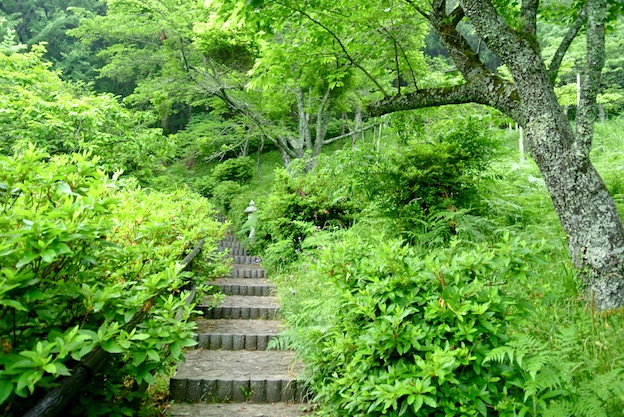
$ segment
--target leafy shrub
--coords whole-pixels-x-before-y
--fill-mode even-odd
[[[212,198],[213,194],[216,184],[212,177],[208,176],[203,176],[195,179],[193,185],[193,189],[197,192],[203,196],[207,198]]]
[[[256,233],[256,238],[260,247],[265,247],[272,243],[276,243],[284,240],[289,241],[293,251],[298,251],[301,247],[301,243],[315,230],[348,227],[353,223],[359,206],[346,192],[335,184],[336,178],[326,172],[316,170],[300,176],[290,175],[285,169],[281,169],[276,172],[272,194],[258,216],[258,229]]]
[[[155,375],[163,372],[182,358],[183,348],[194,344],[192,323],[186,321],[193,309],[184,302],[188,292],[183,290],[191,274],[181,271],[178,262],[189,249],[188,244],[206,238],[205,253],[210,253],[223,233],[222,226],[211,219],[214,209],[198,195],[182,190],[170,193],[147,192],[131,184],[109,179],[98,166],[98,161],[78,154],[51,156],[32,147],[13,157],[0,156],[0,328],[0,344],[4,352],[0,359],[0,402],[2,408],[18,415],[51,387],[80,360],[98,348],[112,354],[112,359],[102,370],[103,375],[87,387],[89,395],[81,396],[75,412],[89,411],[90,415],[113,415],[128,414],[126,401],[134,396],[131,383],[153,383]],[[178,310],[184,313],[181,321],[174,318]]]
[[[506,367],[486,359],[494,349],[505,345],[527,311],[522,300],[504,293],[499,287],[501,282],[508,279],[521,279],[526,272],[526,265],[536,254],[535,250],[517,252],[512,242],[504,243],[498,248],[476,247],[472,249],[456,245],[426,255],[404,246],[399,242],[389,242],[378,239],[344,238],[341,242],[330,246],[321,253],[319,262],[306,277],[306,281],[318,281],[336,300],[320,302],[333,307],[330,322],[321,326],[320,330],[307,332],[310,338],[303,353],[319,403],[327,406],[330,415],[358,416],[399,415],[422,416],[488,416],[492,409],[508,410],[507,394],[514,384],[503,378]],[[310,308],[309,302],[304,301],[300,308]]]
[[[232,201],[240,192],[242,187],[237,183],[233,181],[224,181],[215,186],[213,193],[213,200],[218,208],[224,213],[228,213],[230,210]]]
[[[214,182],[232,181],[242,185],[252,180],[254,164],[252,158],[240,157],[229,159],[217,165],[211,173],[211,177]]]
[[[362,179],[370,184],[364,188],[369,194],[370,199],[377,202],[389,216],[399,219],[399,224],[407,237],[412,229],[418,229],[420,224],[427,217],[443,211],[452,212],[462,208],[471,208],[477,201],[477,187],[481,172],[487,165],[493,149],[492,142],[486,135],[485,130],[475,122],[468,122],[449,131],[444,132],[431,142],[417,141],[413,140],[391,153],[369,173]],[[456,224],[450,221],[448,225],[449,235],[455,234]]]
[[[235,183],[242,186],[252,180],[254,163],[250,158],[242,157],[227,160],[217,165],[213,170],[210,175],[199,177],[194,182],[193,187],[196,191],[205,197],[210,198],[215,194],[217,188],[223,183],[228,183],[229,185],[220,187],[218,192],[219,196],[215,197],[218,205],[222,210],[229,211],[229,202],[233,196],[226,196],[228,193],[227,189],[233,190],[236,188],[229,183]],[[227,206],[227,210],[223,207]]]

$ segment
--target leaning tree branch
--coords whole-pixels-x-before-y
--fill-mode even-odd
[[[420,14],[427,20],[429,21],[431,20],[431,16],[423,9],[418,5],[416,4],[411,0],[405,0],[407,4],[408,3],[410,5]]]
[[[465,16],[464,10],[460,7],[462,6],[458,6],[448,15],[450,18],[450,24],[452,27],[456,27],[459,23]]]
[[[564,57],[573,41],[582,27],[583,27],[587,19],[587,10],[585,6],[580,10],[576,19],[570,27],[560,44],[552,59],[548,68],[549,74],[553,82],[556,78]]]
[[[479,76],[486,76],[492,73],[483,63],[467,41],[457,29],[457,25],[464,15],[463,9],[458,5],[449,16],[445,11],[445,7],[434,8],[430,14],[430,21],[445,48],[448,50],[451,58],[455,63],[460,72],[467,81]]]
[[[399,96],[395,96],[377,101],[368,105],[367,110],[371,116],[378,116],[394,112],[399,111],[456,104],[461,104],[476,103],[489,105],[490,104],[482,93],[482,87],[469,83],[459,85],[439,88],[429,88],[406,94]]]
[[[322,145],[326,145],[347,137],[352,136],[357,134],[371,129],[376,127],[380,125],[380,123],[376,123],[368,126],[363,127],[359,129],[342,134],[338,136],[333,137],[324,141]]]

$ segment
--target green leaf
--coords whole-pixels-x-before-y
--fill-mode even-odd
[[[13,308],[20,311],[30,311],[25,307],[19,302],[15,300],[0,300],[0,304],[9,307]]]
[[[14,385],[12,382],[0,379],[0,405],[2,405],[12,393]]]
[[[113,340],[105,340],[101,345],[102,349],[109,353],[120,353],[124,352],[124,350],[118,343]]]
[[[67,367],[63,363],[59,362],[57,362],[56,365],[56,374],[59,375],[66,376],[70,376],[71,374]]]
[[[56,257],[56,253],[53,249],[49,248],[45,250],[40,254],[40,255],[43,261],[47,263],[49,263],[53,262],[54,258]]]
[[[69,195],[72,194],[72,190],[70,186],[65,182],[59,182],[56,184],[56,188],[60,193]]]
[[[43,370],[51,374],[55,374],[57,372],[57,368],[55,364],[53,363],[48,363],[42,367]]]
[[[419,394],[418,395],[414,395],[414,400],[412,406],[412,411],[415,413],[417,413],[422,407],[424,400],[423,396]]]
[[[151,349],[147,351],[147,355],[150,359],[151,361],[156,362],[160,362],[160,357],[157,351]]]
[[[20,268],[28,264],[38,257],[39,256],[35,253],[30,252],[32,253],[26,253],[19,261],[15,266],[15,268]]]

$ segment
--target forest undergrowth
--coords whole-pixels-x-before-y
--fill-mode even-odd
[[[315,168],[307,171],[305,162],[278,169],[259,182],[250,175],[229,199],[227,209],[243,240],[252,225],[256,232],[252,245],[258,250],[276,282],[289,330],[273,344],[295,349],[305,362],[318,415],[345,416],[387,415],[392,416],[563,416],[610,417],[624,415],[623,310],[596,312],[590,300],[583,297],[582,285],[568,257],[565,238],[540,175],[529,156],[522,162],[517,150],[517,133],[489,128],[482,123],[468,120],[453,127],[429,126],[407,141],[385,136],[381,148],[374,138],[320,157]],[[624,154],[621,136],[624,120],[618,119],[598,125],[593,160],[619,205],[624,214]],[[243,209],[252,198],[261,210],[255,220],[247,221]]]

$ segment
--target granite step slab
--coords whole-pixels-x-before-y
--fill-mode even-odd
[[[297,381],[297,377],[302,371],[302,364],[296,360],[292,351],[244,351],[208,350],[192,350],[187,352],[185,361],[179,364],[176,374],[170,379],[170,396],[174,401],[203,402],[245,402],[264,403],[300,401],[305,393],[305,384],[301,381]]]
[[[273,320],[218,320],[196,319],[197,331],[196,340],[199,342],[196,348],[200,349],[213,350],[219,349],[228,350],[266,350],[270,341],[279,335],[282,325],[281,321]]]
[[[289,403],[269,403],[265,404],[243,403],[217,403],[213,404],[199,403],[174,403],[169,410],[171,417],[293,417],[308,416],[312,415],[307,404]]]
[[[231,277],[234,278],[266,278],[266,272],[264,268],[260,265],[254,264],[242,265],[238,265],[234,264],[232,268]]]
[[[204,317],[210,319],[256,319],[273,320],[279,317],[280,311],[279,303],[277,297],[270,296],[264,297],[233,295],[225,297],[224,301],[217,307],[211,307],[210,299],[206,299],[204,303],[200,304],[195,308],[204,311]]]
[[[218,252],[226,252],[230,256],[248,256],[248,253],[246,249],[242,248],[238,248],[234,247],[234,248],[230,247],[226,247],[219,245],[217,249]]]
[[[243,244],[241,242],[234,240],[222,240],[218,242],[218,247],[223,248],[244,248]]]
[[[265,278],[256,279],[252,278],[222,278],[207,282],[207,284],[219,288],[223,294],[228,295],[257,296],[271,296],[275,295],[275,285]]]
[[[233,263],[236,264],[240,265],[259,264],[262,260],[262,258],[258,256],[253,256],[247,255],[243,256],[239,255],[234,256],[230,255],[231,258],[233,258]]]

